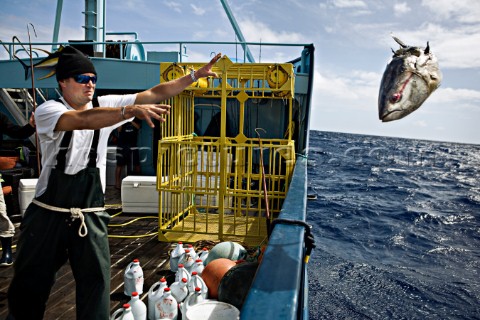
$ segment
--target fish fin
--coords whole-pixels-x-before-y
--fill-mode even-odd
[[[392,34],[391,33],[392,38],[403,48],[405,48],[408,46],[405,44],[399,39]]]
[[[56,73],[56,70],[55,69],[51,71],[51,72],[44,76],[40,78],[38,78],[38,80],[42,80],[48,78],[52,76]]]
[[[48,55],[52,54],[51,53],[50,51],[40,48],[34,48],[31,50],[36,50],[46,53]]]
[[[27,65],[20,59],[15,55],[15,57],[22,65],[24,69],[25,73],[25,80],[29,79],[28,78],[30,67],[31,66]]]
[[[55,52],[51,53],[49,53],[47,57],[38,62],[33,66],[36,68],[42,68],[55,67],[58,62],[58,59],[62,52],[64,48],[64,46],[60,46]],[[44,51],[47,52],[49,51]]]
[[[429,43],[427,40],[427,45],[424,51],[424,54],[428,55],[430,50]]]
[[[34,65],[35,68],[46,68],[55,67],[58,63],[58,57],[51,59],[44,61],[46,60],[43,60]]]

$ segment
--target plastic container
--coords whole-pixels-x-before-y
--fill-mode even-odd
[[[182,278],[181,281],[172,283],[170,287],[171,293],[173,297],[177,300],[177,304],[183,302],[188,295],[189,294],[189,290],[187,284],[188,284],[188,280],[186,278]]]
[[[131,297],[132,292],[138,292],[138,294],[142,294],[143,292],[144,279],[143,275],[143,271],[141,267],[138,259],[134,259],[127,267],[124,274],[124,294]]]
[[[178,304],[176,300],[172,295],[169,288],[165,288],[164,293],[160,301],[156,304],[155,313],[155,319],[172,319],[176,320],[178,317]]]
[[[208,295],[208,288],[206,284],[203,279],[199,276],[197,272],[194,271],[190,280],[188,283],[188,291],[193,293],[198,286],[201,290],[202,295],[204,299],[207,299]]]
[[[159,281],[153,284],[150,288],[148,292],[148,319],[151,320],[157,320],[157,318],[155,318],[155,304],[160,301],[163,295],[165,287],[166,289],[167,287],[167,282],[166,280],[163,276]]]
[[[182,242],[178,242],[178,243],[174,250],[173,249],[170,255],[170,269],[172,272],[176,272],[177,271],[180,257],[184,254],[185,250]]]
[[[189,307],[183,315],[185,320],[225,320],[227,319],[232,320],[239,319],[240,311],[235,307],[229,304],[223,302],[208,300]]]
[[[188,271],[188,270],[185,269],[183,264],[179,264],[178,267],[178,269],[175,275],[175,282],[179,282],[182,278],[187,278],[187,281],[190,281],[191,275]]]
[[[203,271],[205,267],[202,260],[201,259],[197,259],[191,269],[191,274],[194,274],[192,273],[197,272],[197,274],[201,276]]]
[[[191,272],[191,270],[195,262],[195,261],[192,256],[191,251],[190,249],[185,249],[185,251],[181,256],[178,262],[179,266],[181,264],[183,264],[184,268],[189,272]]]
[[[180,305],[180,310],[181,308],[182,315],[185,315],[186,313],[191,307],[204,301],[204,299],[201,292],[201,288],[197,287],[194,292],[190,293],[188,297],[184,300],[186,301]]]
[[[198,257],[197,253],[196,253],[194,248],[192,244],[188,244],[187,247],[188,251],[189,249],[190,255],[192,258],[194,262]]]
[[[206,247],[202,249],[198,254],[198,258],[202,260],[204,263],[207,258],[209,254],[209,251]]]
[[[146,320],[147,318],[147,308],[145,304],[140,298],[138,292],[132,292],[131,298],[129,302],[127,303],[130,305],[131,309],[133,315],[135,320]]]
[[[111,315],[110,320],[135,320],[131,308],[131,306],[127,303],[128,304],[124,304],[123,307],[117,310]]]

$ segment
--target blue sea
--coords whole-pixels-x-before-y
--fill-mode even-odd
[[[317,199],[308,201],[308,223],[312,225],[317,247],[313,252],[308,268],[309,282],[309,310],[311,319],[480,319],[480,145],[464,144],[326,132],[312,131],[310,137],[310,149],[308,159],[309,193],[317,195]]]

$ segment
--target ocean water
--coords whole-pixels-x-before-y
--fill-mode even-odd
[[[312,225],[317,247],[313,252],[308,268],[309,280],[309,305],[310,319],[480,319],[480,145],[474,145],[326,132],[311,131],[308,162],[309,192],[317,194],[317,200],[308,200],[308,223]]]

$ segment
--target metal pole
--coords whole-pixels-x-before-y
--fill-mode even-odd
[[[30,31],[27,24],[28,37],[29,39],[29,48],[30,66],[31,72],[32,94],[32,101],[33,109],[32,113],[36,111],[36,94],[34,78],[34,68],[33,61],[32,44],[30,35]],[[37,164],[38,174],[39,176],[41,171],[40,152],[40,146],[39,144],[37,131],[35,129],[36,148]],[[32,27],[36,38],[36,32],[33,24],[31,22],[30,24]]]
[[[57,49],[57,45],[60,26],[62,12],[63,4],[63,0],[57,0],[57,5],[55,21],[53,36],[52,43],[53,41],[52,48],[52,52],[53,52]]]
[[[255,60],[247,45],[244,43],[246,42],[238,24],[237,23],[235,18],[227,2],[227,0],[220,0],[227,15],[238,38],[242,42],[242,46],[247,56],[249,62],[253,63],[256,61]]]
[[[263,160],[263,149],[261,137],[259,131],[259,130],[266,131],[262,128],[256,128],[255,130],[257,134],[259,143],[260,153],[260,163],[262,174],[262,180],[263,190],[265,205],[266,227],[267,227],[267,237],[270,238],[271,230],[270,212],[269,207],[268,193],[266,179],[265,168]]]

